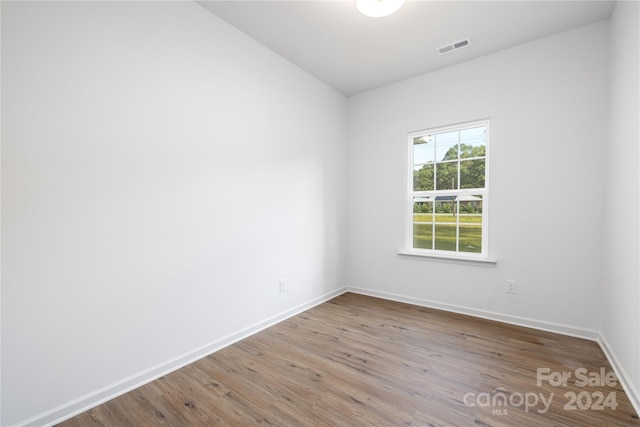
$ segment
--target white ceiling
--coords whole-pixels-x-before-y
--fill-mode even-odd
[[[396,14],[381,18],[369,18],[359,14],[351,0],[292,0],[286,1],[204,0],[197,3],[306,71],[348,96],[387,84],[448,66],[559,32],[609,18],[614,6],[614,1],[477,1],[439,1],[409,0]],[[471,37],[472,46],[441,56],[437,52],[437,47],[466,38]]]

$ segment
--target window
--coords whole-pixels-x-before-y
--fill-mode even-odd
[[[487,207],[488,199],[487,176],[487,151],[489,135],[489,121],[475,122],[411,133],[409,137],[409,156],[410,160],[408,190],[407,253],[468,258],[487,258]]]

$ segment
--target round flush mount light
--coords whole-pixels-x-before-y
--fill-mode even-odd
[[[381,17],[389,15],[400,9],[404,4],[406,0],[355,0],[355,5],[358,11],[366,16],[373,17]]]

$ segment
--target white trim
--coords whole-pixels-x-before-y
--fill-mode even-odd
[[[409,132],[409,135],[417,136],[419,135],[433,133],[446,133],[452,131],[462,130],[466,130],[471,129],[490,121],[489,117],[478,119],[469,121],[465,121],[443,126],[430,127]]]
[[[405,249],[401,254],[414,255],[414,243],[414,197],[422,195],[430,196],[467,194],[476,195],[482,195],[482,230],[481,255],[486,258],[489,250],[489,180],[490,134],[491,118],[485,118],[467,122],[409,132],[407,136],[406,173],[405,229],[404,243]],[[414,139],[419,136],[440,134],[454,131],[458,131],[458,143],[461,131],[475,128],[484,125],[486,134],[485,143],[485,184],[483,189],[460,189],[416,191],[414,187],[415,162]],[[459,222],[456,222],[456,250],[446,251],[452,253],[454,259],[468,258],[464,255],[458,256],[461,252],[458,247],[459,243]],[[476,158],[458,159],[450,161],[438,162],[434,159],[434,165],[438,163],[457,163],[458,182],[460,182],[460,162]],[[434,258],[449,258],[439,256],[436,249],[423,249],[427,251],[436,251]],[[434,220],[433,224],[434,239],[436,224]],[[437,144],[434,140],[434,151]],[[435,179],[437,180],[437,170]]]
[[[146,384],[237,342],[291,317],[296,315],[346,292],[346,287],[335,290],[240,330],[180,356],[133,375],[107,386],[68,402],[13,425],[12,427],[48,427],[59,423]]]
[[[598,342],[614,371],[622,387],[636,412],[637,415],[640,415],[640,391],[635,387],[633,382],[620,362],[618,358],[609,345],[604,335],[600,333],[598,338]]]
[[[346,291],[360,294],[425,307],[496,321],[535,329],[589,340],[598,342],[599,332],[595,330],[574,327],[557,323],[544,321],[485,310],[456,305],[391,293],[372,290],[356,287],[348,287]]]
[[[495,265],[498,260],[484,257],[465,256],[464,252],[452,253],[454,252],[449,253],[445,251],[431,251],[419,252],[415,251],[398,251],[399,256],[417,259],[422,259],[452,262],[457,263],[465,263],[480,264]]]

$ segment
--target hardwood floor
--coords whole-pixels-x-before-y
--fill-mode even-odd
[[[598,344],[594,342],[436,310],[347,293],[298,315],[148,384],[66,421],[59,426],[244,426],[259,425],[306,426],[640,426],[640,422],[618,381],[609,374],[612,370]],[[559,381],[563,372],[568,373],[566,385]],[[538,374],[538,368],[549,370]]]

